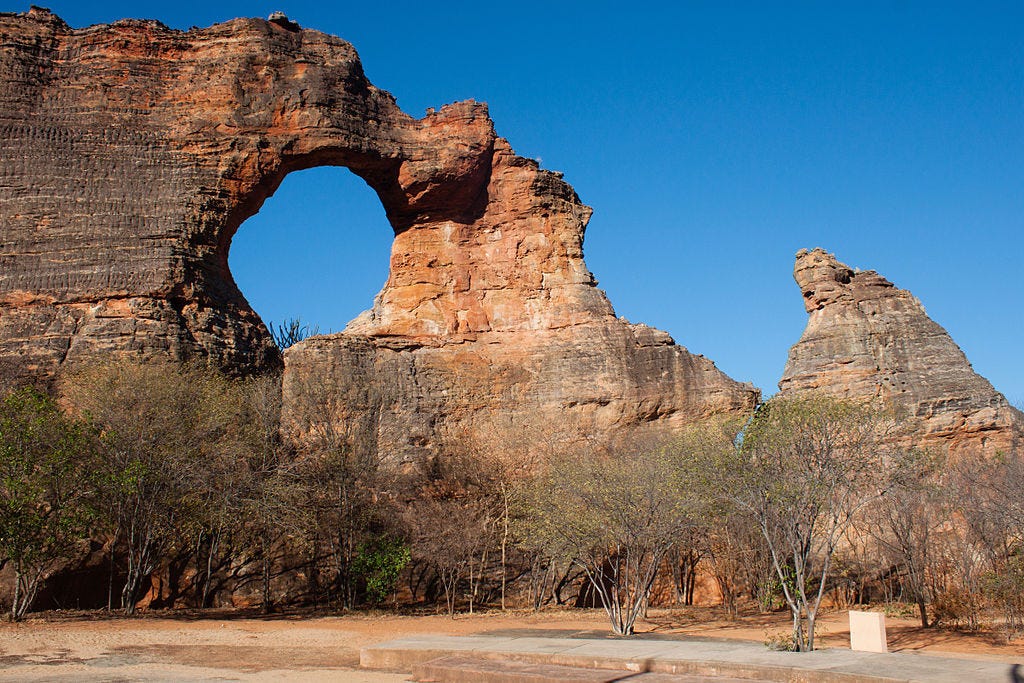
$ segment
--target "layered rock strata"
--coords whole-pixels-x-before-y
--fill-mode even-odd
[[[265,327],[237,289],[227,266],[232,235],[292,171],[320,165],[345,165],[376,190],[395,232],[389,279],[369,310],[338,335],[310,340],[287,352],[284,410],[293,424],[306,424],[310,392],[340,397],[337,420],[358,416],[398,450],[427,446],[441,428],[505,410],[556,421],[568,410],[607,428],[656,424],[669,427],[712,414],[747,411],[757,402],[757,390],[730,380],[709,361],[674,344],[668,335],[618,319],[583,262],[582,241],[590,211],[561,176],[517,155],[496,135],[485,104],[462,101],[415,119],[400,111],[392,96],[369,83],[351,44],[282,19],[238,19],[201,30],[173,31],[156,22],[128,20],[74,31],[50,12],[34,8],[26,14],[0,14],[0,226],[0,372],[46,377],[66,364],[123,353],[204,356],[225,367],[243,371],[274,365],[278,356]]]
[[[929,318],[919,300],[873,271],[856,272],[822,249],[798,252],[793,276],[800,287],[809,319],[802,337],[792,348],[779,387],[781,395],[817,392],[857,399],[880,399],[891,403],[912,421],[912,442],[928,446],[945,446],[953,453],[971,451],[992,454],[1024,446],[1024,414],[1014,408],[986,379],[975,373],[965,355],[943,328]]]

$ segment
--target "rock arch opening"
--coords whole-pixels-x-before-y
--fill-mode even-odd
[[[17,189],[0,204],[8,252],[0,272],[0,361],[26,377],[51,377],[65,367],[115,355],[202,359],[244,375],[279,362],[262,319],[298,316],[329,329],[341,328],[357,311],[373,306],[342,334],[310,340],[289,352],[281,403],[295,421],[303,419],[296,391],[307,377],[331,377],[333,395],[348,397],[346,412],[364,416],[383,452],[418,455],[443,433],[484,424],[476,417],[517,411],[530,420],[563,421],[567,407],[580,406],[584,415],[611,432],[656,423],[665,428],[700,416],[744,412],[757,401],[757,390],[728,379],[706,359],[692,356],[666,334],[619,319],[583,261],[583,238],[590,211],[560,175],[516,154],[497,134],[484,104],[471,101],[448,104],[417,119],[401,111],[391,95],[368,82],[353,46],[334,36],[259,19],[240,19],[185,33],[151,22],[129,21],[77,31],[46,11],[0,17],[6,50],[0,57],[2,71],[18,75],[12,97],[0,102],[3,149],[13,151],[7,183]],[[329,193],[346,201],[332,210],[309,195],[309,172],[348,178],[347,171],[322,166],[345,166],[374,188]],[[352,204],[358,196],[389,229],[355,225]],[[283,250],[296,245],[323,264],[287,265]],[[357,256],[352,239],[380,238],[381,256]],[[354,283],[352,270],[362,263],[381,269],[362,288]],[[270,222],[262,240],[256,225],[240,226],[268,200],[256,220]],[[262,301],[261,285],[284,303],[276,312]],[[344,240],[333,247],[311,241],[332,236]],[[342,309],[340,297],[353,292],[351,308]],[[301,213],[318,206],[324,213],[302,219]],[[322,300],[325,314],[304,306]],[[289,187],[301,191],[298,199],[286,200]],[[387,284],[374,298],[389,265]],[[250,263],[246,251],[267,260]]]
[[[378,195],[358,176],[343,166],[321,166],[288,173],[271,197],[267,198],[258,212],[244,221],[232,238],[228,251],[228,264],[231,275],[240,291],[268,328],[296,319],[322,334],[340,331],[361,312],[369,308],[389,276],[389,260],[394,234]]]

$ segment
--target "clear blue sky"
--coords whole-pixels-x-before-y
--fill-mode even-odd
[[[123,17],[156,18],[177,29],[282,10],[302,25],[338,35],[355,44],[371,81],[394,94],[405,111],[420,117],[426,108],[468,98],[488,102],[498,130],[521,155],[540,158],[545,168],[560,170],[594,212],[585,242],[587,261],[620,315],[665,329],[690,350],[708,356],[730,375],[773,393],[790,345],[798,339],[807,320],[790,271],[796,250],[821,245],[855,268],[874,269],[916,295],[966,352],[976,369],[1018,404],[1024,403],[1024,48],[1024,2],[920,2],[453,2],[449,3],[258,1],[177,2],[50,0],[50,7],[76,28]],[[368,306],[385,279],[391,232],[373,192],[343,168],[293,174],[236,237],[230,264],[242,291],[266,321],[295,317],[334,331]]]

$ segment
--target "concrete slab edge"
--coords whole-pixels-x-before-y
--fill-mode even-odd
[[[482,649],[442,648],[414,648],[390,647],[385,644],[363,648],[360,652],[360,668],[410,673],[414,667],[441,657],[461,655],[489,659],[584,668],[626,670],[637,673],[657,673],[732,677],[777,683],[911,683],[905,678],[895,678],[888,676],[810,669],[763,664],[748,664],[711,660],[674,660],[669,658],[601,657],[574,655],[570,653],[540,653],[497,651]]]

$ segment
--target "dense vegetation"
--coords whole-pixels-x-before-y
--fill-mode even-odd
[[[228,379],[199,366],[109,364],[64,377],[54,398],[29,387],[9,391],[0,402],[0,545],[11,618],[23,618],[47,584],[77,570],[105,574],[106,606],[130,613],[139,605],[204,607],[255,603],[268,612],[283,604],[309,604],[345,609],[366,605],[443,604],[448,611],[567,602],[604,607],[615,633],[630,634],[636,619],[658,600],[691,603],[697,574],[713,576],[727,611],[788,609],[794,618],[790,648],[814,647],[814,623],[824,600],[840,605],[879,600],[915,604],[923,626],[983,627],[987,620],[1010,633],[1024,630],[1024,461],[1017,452],[986,459],[896,448],[899,421],[875,408],[821,397],[769,401],[745,424],[707,423],[690,430],[671,443],[599,442],[581,425],[525,427],[493,424],[489,441],[452,433],[418,462],[394,463],[335,418],[326,396],[322,418],[282,429],[279,378]]]

